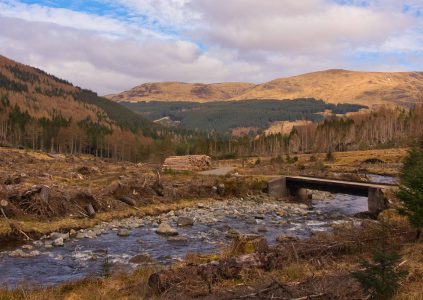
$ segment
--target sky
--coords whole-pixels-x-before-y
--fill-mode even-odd
[[[0,0],[0,54],[17,61],[37,67],[84,88],[92,89],[102,95],[124,91],[145,82],[168,81],[201,82],[209,83],[231,81],[261,83],[277,78],[328,69],[346,69],[368,71],[423,71],[423,0],[113,0],[78,0],[74,1],[52,0]]]

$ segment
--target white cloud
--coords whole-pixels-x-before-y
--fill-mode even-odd
[[[255,51],[259,50],[301,53],[314,53],[318,52],[335,53],[343,49],[370,44],[378,44],[385,41],[391,34],[402,31],[411,25],[409,18],[399,14],[382,12],[355,6],[342,6],[322,0],[307,0],[301,1],[293,0],[281,1],[233,0],[227,5],[221,6],[215,5],[215,0],[197,0],[192,3],[192,8],[202,12],[202,18],[207,26],[205,30],[200,28],[197,37],[203,36],[206,43],[216,43],[224,47],[229,47],[244,51]]]
[[[179,81],[202,82],[239,81],[263,82],[277,77],[330,68],[374,68],[403,70],[404,66],[399,64],[392,53],[399,55],[407,53],[407,58],[423,67],[422,62],[416,53],[423,50],[422,19],[415,16],[421,7],[419,0],[408,0],[409,10],[402,14],[403,1],[391,0],[370,0],[367,6],[340,4],[332,0],[229,0],[98,0],[126,8],[129,16],[126,20],[112,16],[98,16],[91,13],[78,12],[67,9],[50,8],[40,5],[30,5],[11,0],[0,0],[0,53],[22,62],[36,66],[81,86],[90,88],[104,94],[123,90],[146,81]],[[390,57],[380,62],[351,60],[353,53],[390,53]]]

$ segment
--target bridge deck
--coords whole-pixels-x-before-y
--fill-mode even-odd
[[[328,179],[310,177],[296,176],[286,176],[286,183],[289,188],[303,188],[310,189],[327,191],[335,193],[342,193],[355,195],[362,196],[367,196],[370,189],[381,189],[381,190],[390,188],[396,185],[386,184],[372,183],[358,182]]]
[[[312,182],[318,182],[330,184],[336,184],[349,186],[354,187],[354,186],[370,188],[378,188],[383,189],[390,188],[396,186],[395,184],[372,183],[368,182],[350,181],[332,179],[320,178],[316,177],[296,176],[286,176],[287,180],[297,181]]]

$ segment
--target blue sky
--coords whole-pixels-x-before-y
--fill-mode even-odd
[[[423,0],[195,0],[88,0],[84,1],[42,0],[0,0],[0,54],[40,68],[80,85],[104,94],[122,91],[145,82],[162,81],[211,82],[235,81],[264,82],[275,78],[332,68],[373,71],[419,71],[423,69]]]

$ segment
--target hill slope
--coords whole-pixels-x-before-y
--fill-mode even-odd
[[[162,83],[149,83],[143,84],[123,93],[105,96],[108,98],[118,102],[158,101],[185,101],[206,102],[216,100],[227,100],[240,95],[256,85],[248,83],[221,83],[211,84],[172,82],[164,82]]]
[[[48,74],[41,70],[15,62],[0,55],[0,143],[15,146],[24,146],[39,149],[61,152],[85,152],[110,157],[119,155],[121,159],[132,159],[136,157],[135,148],[142,144],[147,145],[152,143],[156,136],[158,127],[150,121],[115,102],[98,96],[93,92],[76,87],[68,82]]]
[[[243,99],[292,99],[302,97],[313,97],[318,99],[322,99],[330,103],[346,103],[370,105],[391,103],[398,104],[405,104],[423,101],[423,73],[414,72],[402,73],[362,72],[357,72],[342,70],[330,70],[326,71],[318,72],[293,77],[277,79],[267,83],[259,85],[248,91],[234,98],[238,100]]]
[[[108,97],[116,101],[134,102],[155,100],[160,101],[191,101],[200,102],[234,100],[265,99],[272,99],[281,100],[286,99],[309,98],[321,99],[330,103],[347,103],[363,105],[395,104],[406,105],[417,102],[423,102],[423,72],[415,72],[390,73],[384,72],[358,72],[343,70],[329,70],[285,78],[281,78],[262,84],[256,85],[244,83],[213,84],[209,85],[178,83],[150,83],[139,86],[127,92]]]

